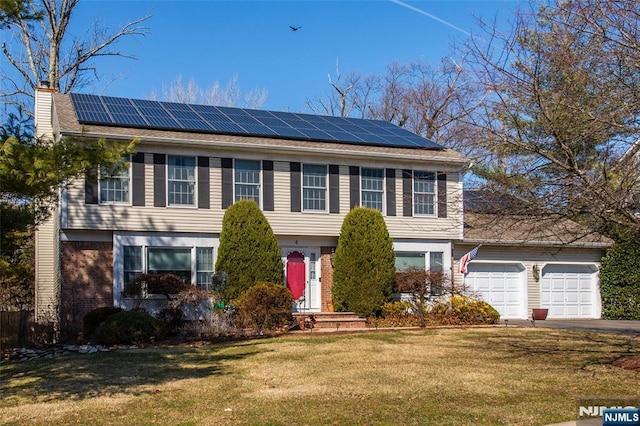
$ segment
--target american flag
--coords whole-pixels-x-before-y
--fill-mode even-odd
[[[466,274],[467,273],[467,269],[468,263],[476,257],[478,253],[478,251],[481,246],[482,245],[479,245],[466,254],[460,259],[458,267],[458,272],[462,274]]]

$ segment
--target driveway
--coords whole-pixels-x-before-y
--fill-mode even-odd
[[[597,319],[575,320],[551,320],[547,319],[542,321],[535,321],[535,325],[531,320],[508,320],[508,325],[527,327],[541,327],[559,329],[593,331],[602,332],[619,333],[640,336],[640,321],[614,320],[601,320]],[[504,323],[504,319],[499,322]]]

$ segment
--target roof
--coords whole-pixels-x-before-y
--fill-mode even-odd
[[[566,246],[581,247],[606,248],[613,245],[613,241],[603,235],[590,231],[585,227],[573,221],[551,215],[542,216],[534,215],[508,215],[465,212],[464,217],[464,238],[462,242],[476,244],[511,245],[516,244],[523,245]]]
[[[205,133],[297,139],[302,140],[336,142],[422,149],[444,149],[444,147],[386,121],[303,114],[194,104],[155,101],[71,93],[70,96],[79,122],[85,124],[97,124],[130,127],[147,128]]]
[[[387,122],[376,120],[348,119],[343,118],[220,107],[199,106],[161,102],[133,100],[121,98],[97,97],[93,95],[83,95],[79,98],[90,97],[103,103],[106,98],[112,107],[118,103],[133,102],[142,105],[161,105],[162,111],[175,110],[189,108],[190,112],[207,109],[212,115],[222,121],[221,115],[212,111],[220,111],[228,117],[244,114],[252,114],[256,117],[269,114],[283,122],[307,126],[315,120],[323,120],[328,126],[341,120],[359,128],[378,128],[405,138],[404,142],[393,143],[393,139],[386,143],[349,140],[335,138],[339,135],[347,132],[333,131],[333,138],[322,137],[300,136],[293,132],[289,135],[281,134],[262,134],[268,131],[256,131],[240,130],[228,131],[212,129],[179,128],[173,125],[161,126],[159,122],[147,125],[149,117],[145,118],[145,123],[130,124],[111,116],[95,117],[91,118],[89,112],[93,106],[81,106],[72,100],[79,95],[54,93],[53,100],[56,122],[56,131],[67,136],[97,137],[118,140],[130,140],[137,137],[140,141],[175,145],[180,143],[220,148],[263,149],[293,151],[308,153],[319,152],[338,155],[376,156],[382,158],[404,159],[435,162],[457,168],[467,164],[469,160],[456,151],[443,147]],[[197,113],[200,118],[211,117],[207,114]],[[243,119],[229,119],[228,125]],[[424,142],[424,146],[418,146],[417,140]],[[183,124],[192,122],[183,117]],[[206,123],[215,121],[207,118]],[[359,138],[357,131],[353,136]],[[202,125],[203,121],[194,120]]]

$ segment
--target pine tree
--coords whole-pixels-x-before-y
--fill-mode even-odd
[[[391,300],[395,258],[392,241],[381,213],[375,210],[366,208],[355,208],[345,217],[335,254],[332,293],[334,307],[339,311],[352,311],[363,317],[369,316],[378,312],[383,304]]]
[[[216,271],[224,271],[227,275],[226,285],[221,290],[224,297],[227,301],[235,300],[257,282],[261,281],[282,284],[284,280],[283,273],[284,269],[278,242],[267,220],[255,202],[250,200],[241,200],[229,207],[224,215],[220,237],[220,244],[216,264]]]

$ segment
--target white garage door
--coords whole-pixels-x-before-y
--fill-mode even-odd
[[[542,306],[549,309],[548,318],[595,318],[599,316],[597,310],[598,302],[595,290],[596,278],[594,266],[586,265],[547,265],[542,269],[541,290],[541,298]]]
[[[526,318],[524,283],[523,274],[524,268],[519,264],[501,264],[479,263],[473,262],[468,265],[468,273],[465,279],[465,286],[478,295],[485,301],[494,307],[500,314],[502,319],[517,319]]]

